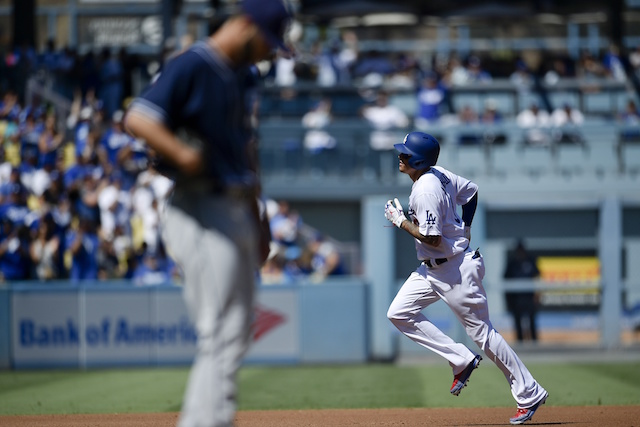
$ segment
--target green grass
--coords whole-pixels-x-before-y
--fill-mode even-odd
[[[245,367],[240,371],[240,410],[407,407],[509,407],[514,403],[503,375],[494,365],[485,361],[474,374],[469,385],[458,398],[451,396],[448,391],[451,381],[451,373],[446,363],[411,366],[398,366],[386,364],[335,366]],[[189,370],[184,368],[88,370],[22,371],[0,371],[0,415],[31,414],[156,412],[170,412],[179,410]],[[547,403],[554,406],[601,405],[640,405],[640,362],[630,363],[532,363],[527,366],[534,375],[548,390],[551,396]]]
[[[241,377],[240,408],[249,410],[262,409],[374,408],[387,407],[498,407],[513,406],[514,402],[506,380],[497,367],[485,360],[479,369],[475,371],[467,388],[457,397],[451,396],[448,391],[453,377],[446,363],[415,366],[367,365],[332,367],[302,367],[244,368]],[[599,405],[640,405],[640,363],[592,364],[564,364],[529,364],[528,367],[535,377],[549,392],[551,397],[547,403],[556,406]]]
[[[110,413],[160,412],[179,410],[188,371],[187,367],[178,369],[135,369],[91,370],[85,371],[73,370],[0,372],[0,415],[17,414]]]

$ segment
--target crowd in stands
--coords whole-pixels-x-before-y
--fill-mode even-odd
[[[290,284],[300,280],[309,280],[313,283],[320,283],[329,276],[335,276],[347,274],[347,267],[337,245],[331,238],[305,225],[299,213],[292,209],[286,200],[267,200],[267,213],[270,220],[272,235],[271,250],[267,260],[261,271],[261,283],[266,284]]]
[[[148,163],[148,154],[143,144],[125,132],[122,125],[123,111],[118,109],[106,120],[101,101],[91,95],[76,99],[69,115],[61,120],[55,108],[48,106],[21,106],[14,92],[8,90],[0,103],[0,249],[0,281],[30,280],[85,280],[130,279],[139,285],[167,283],[179,275],[176,266],[167,255],[159,235],[158,219],[159,209],[167,196],[172,184],[170,180],[156,172]],[[66,123],[66,128],[57,127],[60,122]]]
[[[293,57],[282,57],[278,58],[268,77],[275,86],[284,87],[293,86],[297,83],[316,83],[320,88],[354,84],[361,87],[371,87],[384,86],[390,89],[418,89],[425,78],[434,76],[443,89],[474,85],[485,85],[493,82],[494,78],[510,80],[514,85],[528,87],[538,78],[549,84],[554,84],[563,78],[579,78],[585,81],[591,79],[627,80],[619,47],[612,44],[600,55],[596,55],[589,50],[583,50],[578,58],[572,58],[568,55],[541,52],[541,57],[529,62],[515,53],[497,59],[489,55],[470,54],[462,58],[457,53],[428,55],[426,59],[413,52],[384,52],[377,50],[360,51],[356,34],[350,31],[343,31],[339,36],[325,41],[316,41],[309,47],[302,43],[296,45],[297,55]],[[629,53],[627,58],[634,72],[640,76],[640,45]]]
[[[548,84],[553,84],[564,78],[578,78],[585,82],[591,79],[627,80],[623,65],[623,59],[627,60],[635,73],[640,76],[640,46],[632,50],[622,59],[619,47],[612,44],[598,56],[585,48],[576,59],[566,55],[542,52],[535,65],[514,53],[500,58],[472,53],[462,57],[455,52],[421,56],[416,52],[384,52],[377,50],[360,50],[357,35],[352,31],[343,31],[338,35],[330,36],[325,40],[294,40],[296,55],[276,58],[272,67],[266,71],[266,81],[279,87],[291,87],[298,83],[313,83],[320,87],[348,86],[369,87],[385,87],[389,89],[420,89],[430,76],[439,88],[444,91],[443,100],[446,109],[454,112],[447,97],[447,88],[490,84],[495,78],[508,80],[525,90],[533,84],[535,79],[541,79]],[[118,109],[122,101],[132,95],[134,71],[139,71],[147,78],[163,64],[157,64],[159,56],[145,58],[129,53],[125,47],[116,48],[106,47],[82,53],[69,46],[57,50],[53,40],[49,40],[45,48],[39,52],[32,46],[23,45],[4,52],[0,67],[0,90],[11,88],[22,96],[27,78],[39,72],[55,79],[56,90],[71,99],[78,86],[84,95],[90,89],[95,90],[97,97],[102,100],[107,117]],[[168,45],[163,53],[165,60],[184,50],[193,40],[190,36],[181,37],[179,44]],[[375,98],[362,93],[369,102]]]
[[[1,50],[3,58],[0,62],[0,94],[12,89],[18,96],[19,100],[23,104],[28,79],[34,77],[51,87],[58,93],[69,100],[73,99],[78,90],[84,96],[91,92],[101,101],[103,114],[108,118],[116,111],[122,108],[122,101],[133,95],[133,80],[135,72],[139,71],[148,79],[147,64],[137,55],[128,53],[127,49],[123,47],[116,50],[106,46],[98,50],[81,53],[76,49],[69,46],[57,50],[53,40],[49,40],[43,51],[37,51],[33,46],[22,45],[6,51]]]
[[[110,47],[80,55],[73,47],[56,50],[52,40],[41,53],[25,45],[4,53],[0,65],[0,260],[0,282],[27,280],[99,280],[130,279],[137,285],[163,284],[181,280],[179,269],[167,254],[160,237],[159,213],[173,183],[153,168],[144,144],[124,131],[122,121],[126,105],[132,95],[132,71],[137,68],[146,73],[147,65],[121,48],[115,55]],[[296,276],[313,274],[315,278],[341,272],[335,247],[318,234],[306,240],[296,235],[296,242],[287,242],[287,274],[294,274],[291,267],[297,263]],[[71,111],[67,114],[50,104],[33,105],[26,103],[24,96],[28,77],[34,77],[71,101]],[[275,239],[273,252],[265,272],[268,283],[273,264],[283,256],[282,245],[285,240]],[[279,216],[271,209],[275,230],[281,230]],[[166,52],[166,61],[188,46],[180,46],[174,51]]]
[[[19,105],[15,92],[7,91],[0,104],[0,282],[27,280],[131,280],[138,286],[166,284],[180,280],[180,271],[166,251],[160,237],[159,220],[160,211],[172,188],[172,181],[155,170],[144,144],[123,130],[123,110],[116,110],[109,120],[105,120],[102,103],[90,93],[87,97],[76,96],[69,116],[64,118],[65,128],[59,130],[55,107],[32,108]],[[287,201],[267,200],[267,210],[273,230],[272,254],[262,271],[263,283],[286,283],[302,277],[311,277],[314,282],[322,281],[326,276],[345,273],[344,265],[335,243],[303,223],[299,215],[289,209]]]
[[[472,126],[512,122],[523,128],[528,136],[524,141],[537,145],[551,145],[556,140],[567,142],[579,142],[578,131],[565,132],[567,127],[578,127],[585,121],[585,114],[572,96],[554,103],[549,100],[549,94],[540,92],[542,83],[551,88],[566,79],[578,79],[585,93],[596,93],[602,82],[630,82],[623,68],[623,59],[628,59],[636,79],[640,77],[640,48],[631,51],[627,58],[621,58],[619,48],[612,44],[600,56],[584,49],[578,58],[573,59],[566,55],[543,55],[538,59],[539,65],[533,66],[514,54],[510,60],[497,61],[488,56],[482,57],[473,53],[464,59],[454,53],[447,55],[435,54],[425,63],[413,52],[387,53],[376,51],[359,52],[357,36],[348,31],[341,34],[340,39],[314,44],[311,49],[291,58],[278,58],[275,65],[266,76],[266,82],[281,91],[270,91],[271,96],[279,94],[285,99],[296,98],[296,84],[311,83],[322,89],[350,85],[357,88],[362,101],[360,107],[354,107],[350,116],[370,124],[372,128],[370,145],[373,150],[388,150],[399,135],[409,127],[427,131],[434,126]],[[334,118],[331,100],[325,94],[320,102],[312,102],[309,110],[299,111],[303,125],[307,130],[303,145],[313,152],[333,148],[341,142],[325,130]],[[480,106],[455,102],[453,93],[456,88],[489,86],[497,80],[510,83],[521,97],[521,111],[514,111],[506,108],[491,97],[489,89]],[[638,95],[634,93],[632,84],[628,84],[628,106],[626,110],[612,111],[606,118],[618,123],[633,124],[638,120],[634,112]],[[413,102],[397,105],[395,94],[414,93]],[[460,143],[482,142],[483,138],[471,138]],[[318,118],[321,112],[323,121],[310,122],[310,118]],[[531,115],[532,111],[542,111],[541,116]],[[267,107],[262,112],[276,114]],[[288,109],[287,116],[297,116]],[[350,117],[342,111],[341,116]]]
[[[541,81],[551,86],[566,78],[579,78],[586,87],[591,81],[605,80],[623,82],[628,80],[623,67],[623,59],[628,61],[636,75],[640,77],[640,45],[628,53],[627,58],[622,58],[618,47],[612,44],[598,56],[585,48],[577,59],[555,53],[541,53],[536,60],[519,56],[515,53],[498,58],[472,53],[463,57],[455,52],[421,56],[416,52],[385,52],[374,50],[360,50],[357,35],[351,31],[343,31],[337,36],[328,36],[328,40],[294,41],[296,54],[290,57],[278,56],[270,68],[262,68],[266,84],[283,89],[280,93],[283,98],[296,97],[295,86],[299,83],[311,83],[320,88],[343,87],[359,87],[364,103],[375,104],[380,87],[388,91],[415,91],[417,106],[410,119],[423,127],[438,121],[455,119],[462,108],[454,108],[450,91],[455,88],[488,85],[497,79],[510,82],[523,93],[531,92]],[[29,46],[21,46],[5,53],[0,65],[0,91],[15,90],[22,101],[27,77],[35,75],[45,76],[58,92],[71,99],[78,88],[84,96],[91,89],[102,102],[105,115],[109,118],[133,92],[133,76],[137,73],[144,83],[151,78],[151,73],[162,66],[158,55],[145,58],[129,53],[126,48],[113,49],[108,47],[82,53],[71,47],[57,49],[53,41],[49,41],[41,53]],[[165,61],[186,48],[194,39],[182,36],[179,46],[174,45],[164,53]],[[519,111],[501,111],[504,116],[516,116]],[[479,117],[483,111],[474,111]],[[546,104],[539,107],[550,109]]]

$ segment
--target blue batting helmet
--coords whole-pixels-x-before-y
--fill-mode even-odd
[[[431,135],[421,132],[410,132],[405,137],[403,143],[393,145],[395,149],[401,153],[411,156],[408,161],[409,166],[418,170],[426,169],[436,164],[440,150],[439,142]]]

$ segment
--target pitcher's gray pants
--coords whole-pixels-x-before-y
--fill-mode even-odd
[[[256,231],[248,200],[202,194],[197,195],[176,191],[163,216],[163,236],[169,253],[183,270],[184,278],[183,293],[188,311],[198,333],[197,351],[188,382],[178,423],[179,427],[232,427],[236,408],[236,375],[250,342],[250,331],[253,309],[256,249]]]

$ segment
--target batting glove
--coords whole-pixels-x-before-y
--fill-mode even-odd
[[[404,214],[403,209],[398,199],[396,198],[393,200],[388,200],[385,206],[385,215],[386,219],[393,223],[396,227],[400,228],[401,225],[404,220],[408,220]]]

